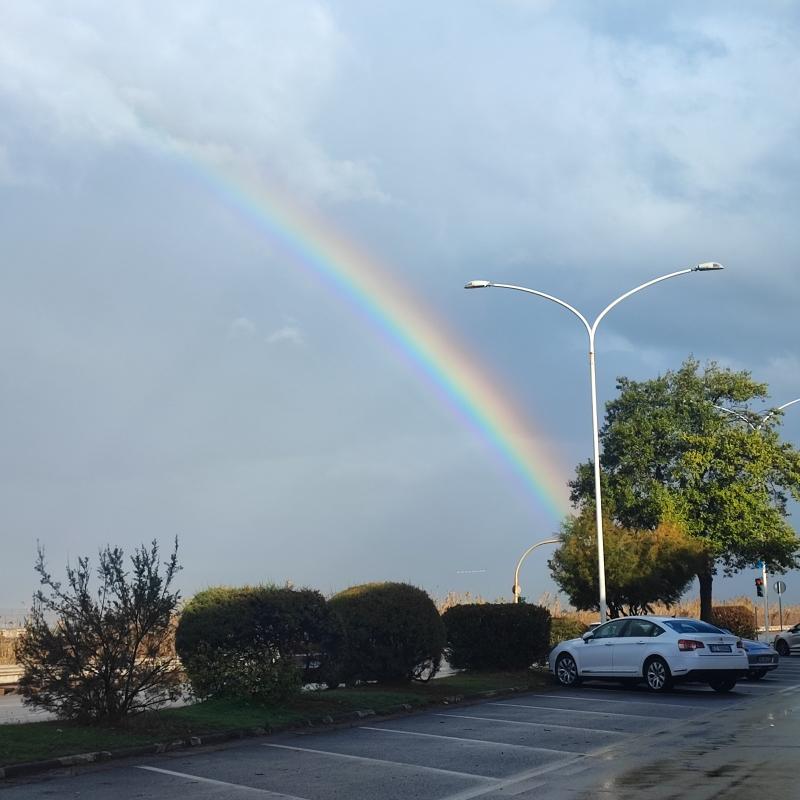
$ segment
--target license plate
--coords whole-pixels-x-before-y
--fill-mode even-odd
[[[732,652],[731,651],[731,646],[723,644],[710,644],[710,652],[728,653]]]
[[[770,656],[761,656],[759,657],[758,658],[758,663],[772,663],[774,659]]]

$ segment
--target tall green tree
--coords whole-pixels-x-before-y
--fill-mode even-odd
[[[655,530],[644,532],[620,527],[607,518],[604,527],[605,561],[607,585],[607,603],[610,616],[649,613],[654,603],[671,605],[677,602],[703,563],[705,556],[703,545],[687,533],[681,523],[670,520],[662,521]],[[599,606],[596,525],[593,509],[586,509],[580,515],[571,518],[564,524],[561,536],[562,543],[548,563],[553,578],[575,607],[581,610],[597,610]]]
[[[618,379],[618,397],[607,404],[605,421],[601,431],[604,511],[620,526],[653,531],[664,518],[681,519],[689,533],[704,545],[706,557],[698,573],[702,619],[711,618],[713,578],[720,568],[727,576],[764,560],[771,571],[784,571],[798,565],[798,537],[788,522],[788,498],[800,499],[800,451],[779,439],[780,412],[765,418],[754,409],[754,403],[767,398],[767,385],[754,380],[748,372],[725,369],[712,362],[704,368],[691,357],[678,369],[646,382]],[[581,510],[594,507],[593,464],[589,462],[579,465],[571,485],[573,502]],[[737,415],[723,413],[716,406],[732,409]]]

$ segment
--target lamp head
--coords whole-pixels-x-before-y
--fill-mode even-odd
[[[465,284],[464,288],[466,289],[485,288],[491,286],[491,282],[486,280],[472,280]]]
[[[716,262],[703,262],[694,267],[694,271],[713,271],[725,269],[722,265]]]

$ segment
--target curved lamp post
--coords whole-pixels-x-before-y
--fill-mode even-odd
[[[540,291],[520,286],[496,283],[486,280],[473,280],[464,285],[466,289],[487,288],[500,288],[517,290],[541,297],[565,308],[575,315],[583,324],[589,337],[589,359],[591,394],[593,439],[595,498],[598,558],[599,608],[601,623],[606,621],[607,615],[601,498],[599,451],[599,432],[597,414],[597,402],[595,364],[595,335],[599,324],[609,311],[625,299],[641,290],[660,282],[676,277],[694,272],[716,271],[723,269],[721,264],[714,262],[705,262],[692,267],[667,274],[649,281],[623,294],[608,305],[591,324],[584,315],[572,306],[559,298]]]
[[[761,430],[769,418],[786,408],[800,402],[800,398],[796,398],[771,410],[762,417],[760,423],[756,425],[742,413],[727,408],[716,404],[712,404],[714,408],[725,412],[745,423],[755,432]],[[766,642],[769,635],[769,597],[768,580],[766,562],[762,559],[761,563],[764,606],[764,634]]]
[[[524,560],[530,552],[539,547],[548,544],[555,544],[560,542],[560,539],[556,538],[549,538],[536,543],[527,549],[522,555],[517,563],[514,576],[513,593],[514,600],[512,601],[516,604],[519,603],[520,592],[519,577],[520,569]]]
[[[771,410],[762,417],[761,421],[758,425],[754,425],[746,416],[738,412],[716,404],[712,404],[714,408],[725,412],[739,419],[747,424],[753,431],[757,431],[761,429],[770,417],[774,416],[778,412],[796,403],[800,402],[800,398],[796,398]]]

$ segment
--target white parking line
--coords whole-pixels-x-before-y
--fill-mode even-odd
[[[496,723],[501,722],[514,725],[519,725],[535,727],[567,729],[572,730],[588,731],[625,736],[632,735],[628,732],[615,731],[607,729],[587,728],[576,726],[561,725],[553,723],[543,723],[484,717],[453,714],[444,714],[440,713],[435,716],[492,722]]]
[[[612,699],[593,697],[590,692],[583,695],[566,695],[554,692],[555,693],[537,694],[526,694],[525,697],[534,697],[551,699],[556,700],[561,699],[597,702],[610,703],[618,703],[646,705],[650,705],[660,707],[671,707],[680,708],[685,710],[695,708],[691,703],[695,698],[686,698],[688,702],[685,704],[643,700],[637,700],[631,695],[627,695],[623,696],[618,699]]]
[[[584,754],[580,754],[571,759],[560,761],[512,775],[507,778],[499,780],[495,786],[489,787],[479,787],[463,790],[439,799],[441,800],[472,800],[488,793],[501,792],[507,787],[513,786],[558,769],[562,769],[568,764],[573,763],[585,758]],[[525,786],[526,790],[537,788],[543,783],[536,786]]]
[[[148,766],[136,766],[135,768],[189,780],[193,782],[199,782],[222,787],[231,788],[231,787],[277,800],[307,800],[307,798],[302,798],[295,796],[250,786],[212,779],[190,774]]]
[[[486,704],[504,707],[521,708],[554,711],[565,713],[588,714],[617,717],[627,717],[649,719],[676,719],[673,717],[667,717],[655,714],[637,714],[576,709],[556,708],[549,706],[542,706],[501,702],[492,702]]]
[[[457,741],[478,744],[489,745],[497,747],[513,748],[550,753],[564,753],[572,755],[575,751],[568,751],[558,750],[527,745],[513,744],[502,742],[497,742],[481,739],[451,736],[442,734],[435,734],[386,728],[381,728],[364,726],[360,729],[367,730],[395,733],[413,736]]]
[[[474,773],[467,773],[422,765],[414,763],[400,762],[323,750],[268,743],[263,743],[261,746],[325,756],[330,756],[365,763],[369,763],[429,771],[453,777],[467,778],[481,781],[495,785],[499,779]]]

